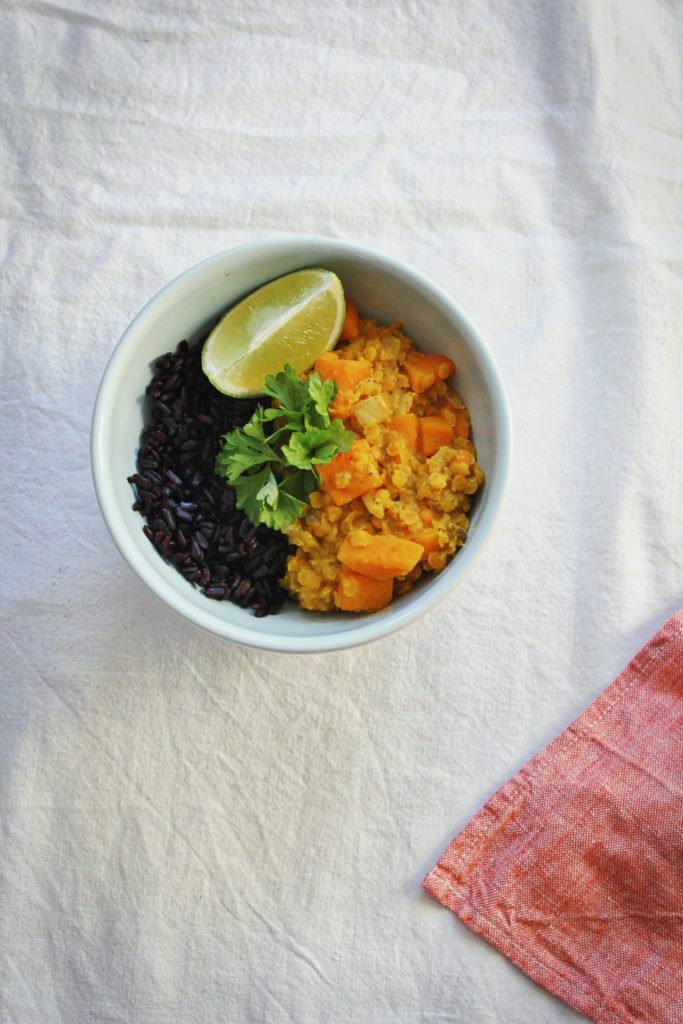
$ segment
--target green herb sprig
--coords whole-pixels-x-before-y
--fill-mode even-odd
[[[254,526],[261,524],[281,530],[291,525],[303,512],[311,492],[320,485],[315,467],[329,463],[338,453],[348,451],[355,437],[352,431],[345,430],[341,421],[330,417],[329,408],[337,392],[337,385],[333,380],[322,381],[318,373],[312,373],[306,382],[301,381],[292,366],[287,364],[281,373],[266,376],[264,392],[278,404],[268,408],[259,405],[247,424],[224,435],[221,450],[216,457],[215,470],[235,488],[237,507],[243,510]]]

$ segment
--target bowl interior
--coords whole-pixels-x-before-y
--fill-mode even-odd
[[[462,577],[478,553],[502,499],[509,457],[510,435],[506,398],[495,366],[473,327],[452,300],[430,281],[401,264],[360,247],[334,240],[301,238],[255,243],[214,256],[183,274],[154,297],[136,317],[115,349],[100,386],[93,419],[92,458],[96,490],[107,525],[126,560],[153,590],[179,612],[200,625],[238,642],[278,650],[328,650],[362,643],[395,630],[436,603]],[[346,294],[358,301],[361,312],[386,323],[402,319],[407,334],[425,351],[446,352],[457,365],[456,385],[471,412],[479,461],[486,474],[486,483],[473,505],[469,538],[464,548],[440,575],[426,579],[411,592],[373,615],[315,614],[301,610],[289,601],[280,613],[260,619],[230,603],[210,601],[163,561],[143,534],[141,516],[132,510],[133,493],[126,478],[132,474],[145,412],[145,388],[151,378],[153,361],[185,339],[196,340],[238,299],[274,277],[307,266],[325,266],[340,275]]]

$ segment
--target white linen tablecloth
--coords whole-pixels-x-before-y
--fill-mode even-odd
[[[581,1018],[536,986],[420,891],[420,881],[451,838],[495,788],[589,703],[681,601],[683,13],[675,0],[457,0],[122,1],[4,0],[0,4],[0,300],[2,377],[2,581],[0,785],[0,1021],[7,1024],[357,1024],[569,1022]],[[484,332],[506,378],[515,420],[515,458],[507,506],[493,542],[467,581],[422,622],[364,649],[325,656],[285,657],[240,648],[200,632],[163,606],[125,566],[106,532],[94,499],[89,466],[89,422],[97,383],[114,344],[138,308],[170,278],[202,258],[240,242],[285,233],[315,233],[359,240],[412,263],[450,291]]]

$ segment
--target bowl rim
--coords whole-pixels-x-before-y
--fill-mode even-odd
[[[92,414],[90,444],[91,470],[96,497],[107,529],[124,560],[153,593],[182,617],[213,634],[247,647],[281,653],[320,653],[354,648],[385,637],[420,618],[434,607],[463,580],[489,543],[501,513],[509,482],[512,453],[512,421],[507,392],[499,369],[488,346],[470,318],[448,292],[425,274],[399,259],[356,241],[309,234],[276,236],[242,243],[214,254],[185,269],[156,292],[138,311],[126,328],[109,356],[97,388]],[[488,486],[485,518],[474,536],[469,536],[457,557],[457,579],[449,579],[447,570],[433,578],[413,603],[395,607],[394,612],[379,619],[369,615],[350,630],[306,636],[290,636],[270,633],[267,628],[268,617],[253,620],[259,627],[250,628],[217,619],[172,590],[168,592],[161,576],[145,561],[141,561],[119,510],[113,482],[107,474],[105,454],[108,415],[113,395],[122,376],[129,350],[158,305],[167,295],[181,291],[174,300],[182,300],[184,291],[190,291],[194,277],[213,264],[244,254],[281,247],[293,249],[292,256],[296,260],[297,251],[324,245],[336,255],[368,259],[394,273],[411,278],[429,295],[448,310],[472,350],[490,389],[498,442],[495,477]],[[322,624],[324,620],[321,613],[313,620]]]

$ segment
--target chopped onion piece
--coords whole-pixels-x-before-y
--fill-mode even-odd
[[[372,424],[379,423],[390,417],[391,413],[385,398],[381,395],[377,395],[363,399],[354,405],[352,411],[354,416],[362,427],[366,427]]]

